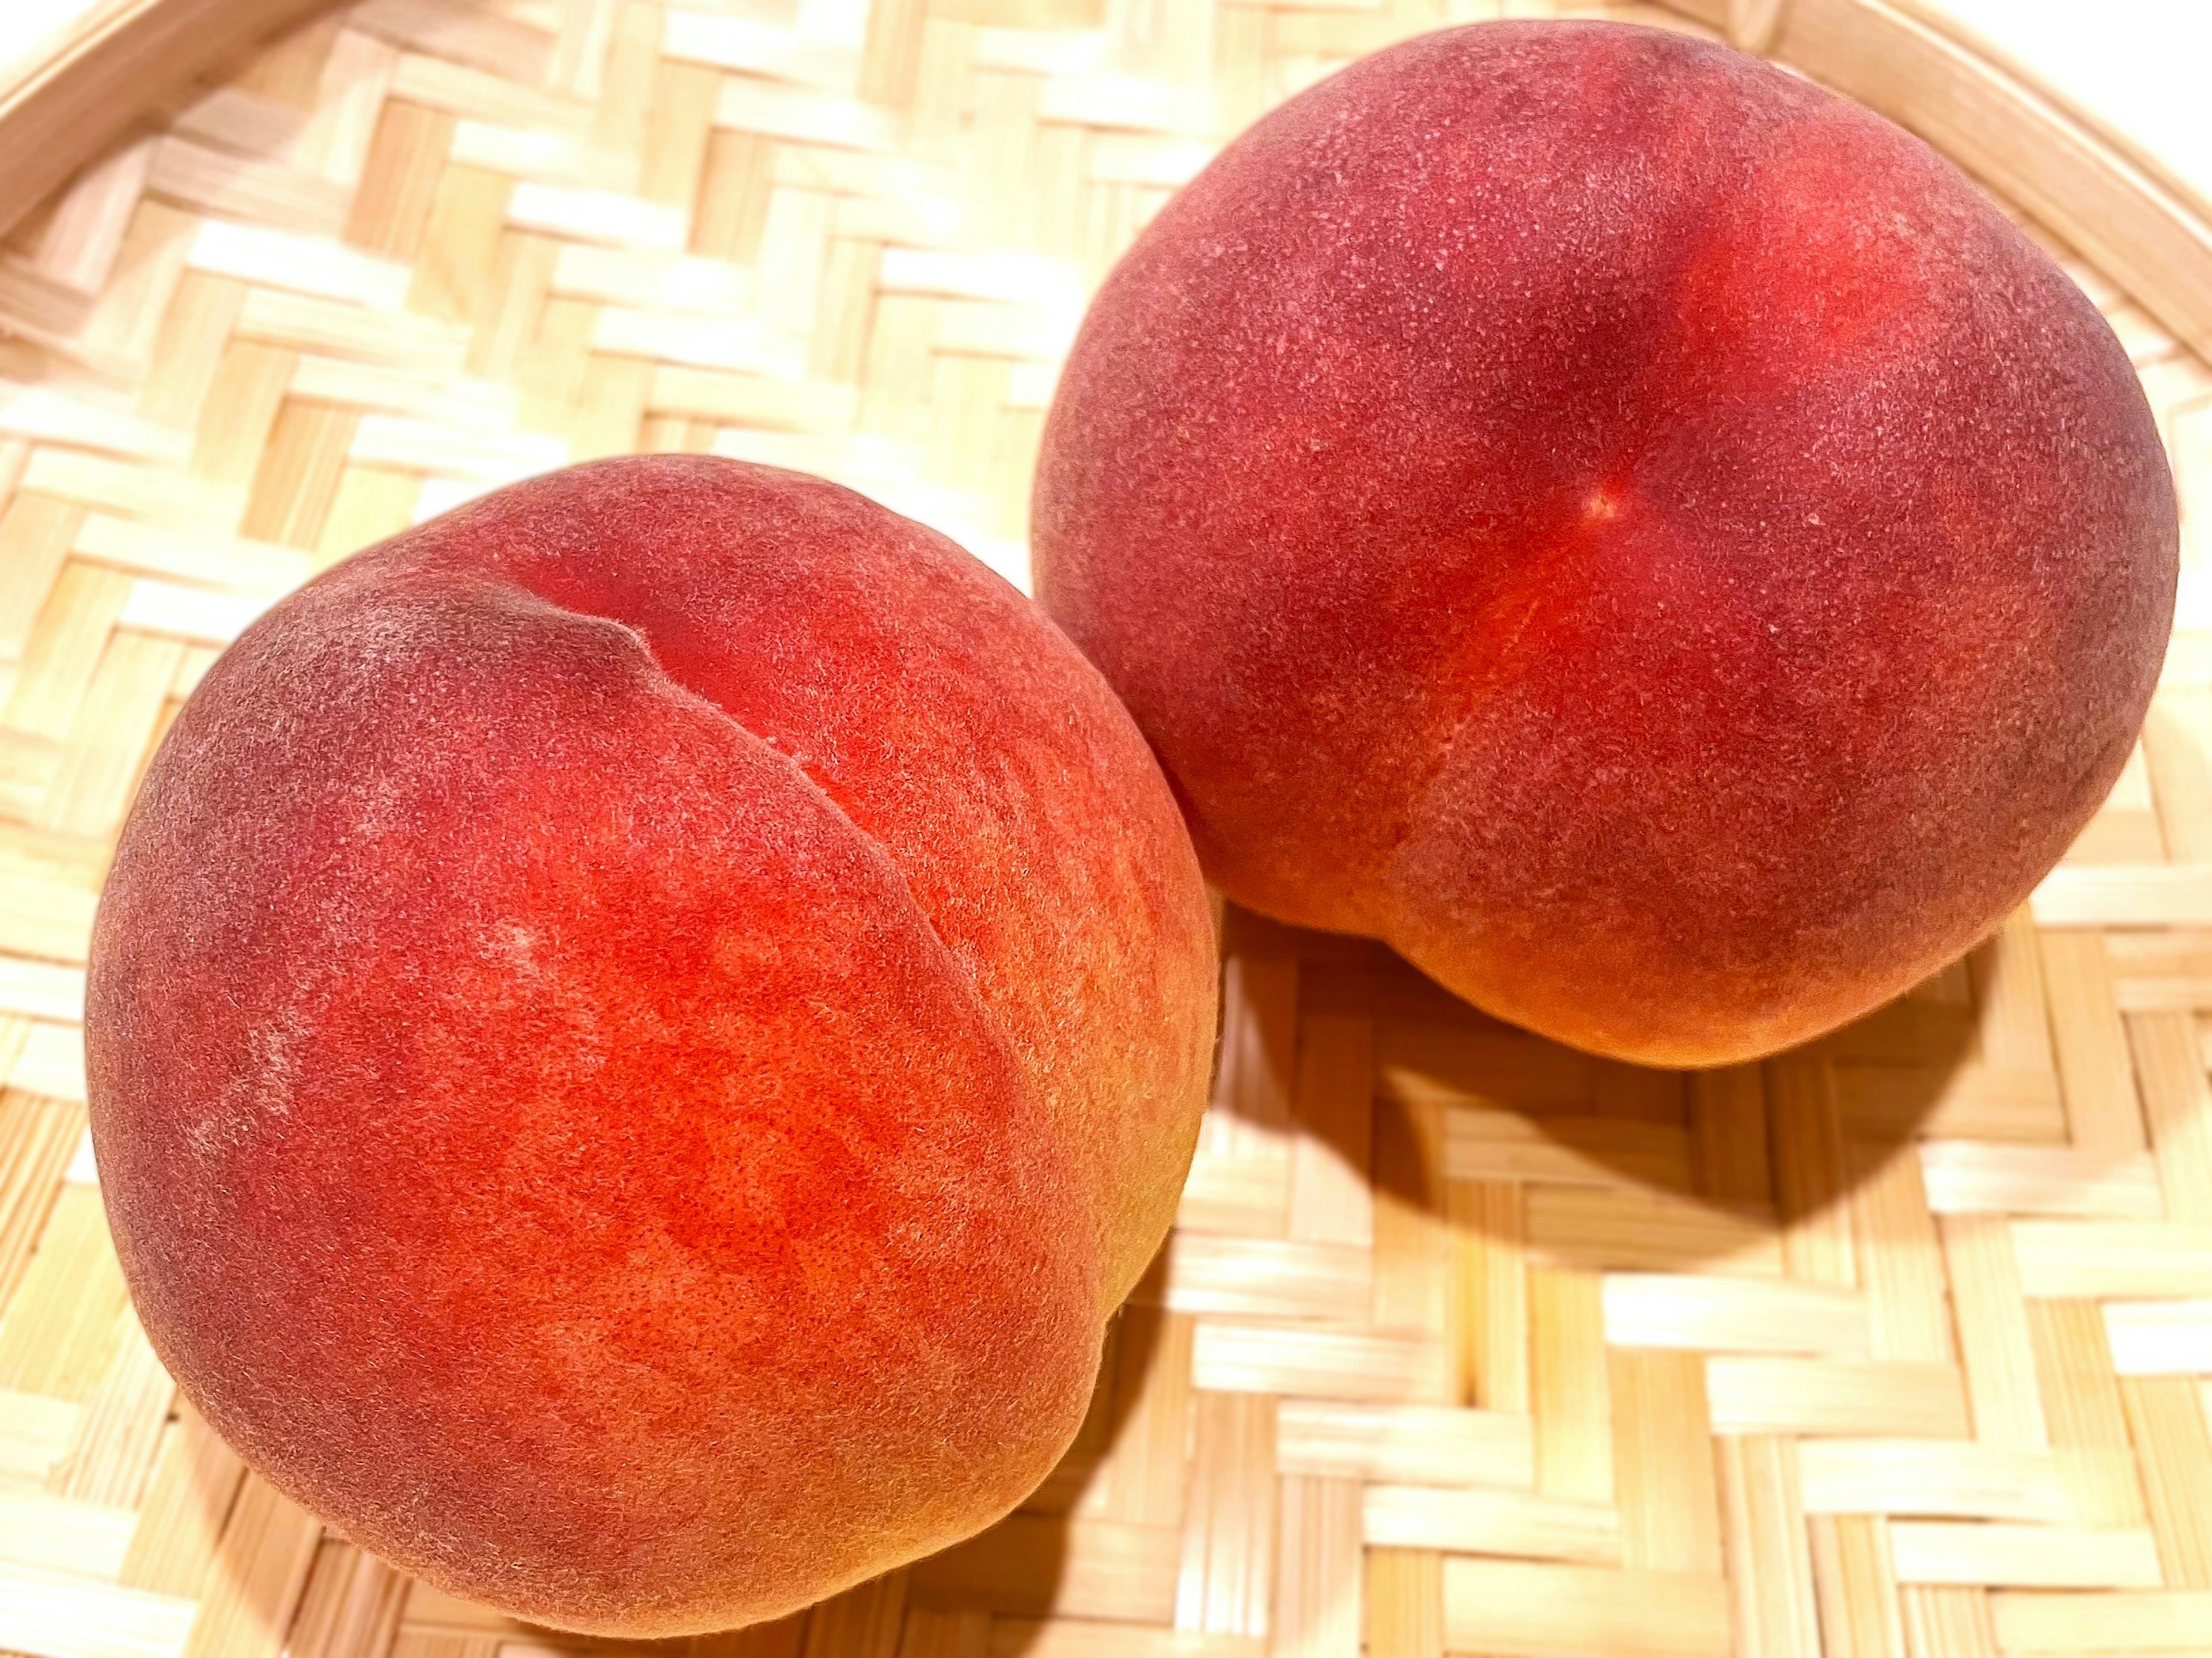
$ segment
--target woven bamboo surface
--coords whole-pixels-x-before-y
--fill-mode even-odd
[[[1482,1019],[1378,949],[1230,915],[1222,1076],[1175,1239],[1110,1340],[1097,1405],[1074,1453],[1024,1509],[982,1538],[777,1626],[691,1645],[750,1658],[1319,1658],[1591,1654],[1647,1658],[2212,1653],[2212,635],[2180,633],[2141,752],[2068,861],[1994,943],[1861,1026],[1769,1065],[1688,1077],[1594,1061]],[[334,558],[503,480],[630,448],[696,448],[820,471],[931,522],[1018,574],[1029,471],[1055,367],[1089,290],[1142,222],[1228,133],[1352,56],[1498,3],[1091,0],[361,0],[184,97],[13,234],[0,269],[0,1649],[68,1658],[298,1657],[518,1658],[594,1643],[524,1628],[410,1583],[270,1492],[180,1406],[127,1307],[84,1138],[82,963],[103,864],[149,750],[222,645],[264,605]],[[2187,630],[2212,538],[2212,373],[2117,285],[2053,242],[2135,355],[2182,480]],[[1777,7],[1736,4],[1739,32],[1771,39]],[[1651,6],[1571,9],[1694,27]]]

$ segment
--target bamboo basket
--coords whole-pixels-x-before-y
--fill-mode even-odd
[[[265,605],[335,558],[496,483],[572,460],[635,449],[706,450],[818,471],[935,524],[1018,578],[1029,472],[1055,370],[1088,291],[1170,191],[1258,112],[1353,57],[1446,21],[1573,11],[1733,36],[1912,125],[1978,177],[2078,277],[2130,349],[2173,457],[2185,514],[2182,623],[2140,751],[2080,844],[1995,941],[1862,1024],[1766,1065],[1686,1076],[1595,1061],[1480,1018],[1379,949],[1229,915],[1221,1079],[1170,1248],[1113,1332],[1092,1415],[1068,1461],[1020,1512],[977,1540],[775,1626],[676,1646],[763,1658],[1931,1658],[2212,1652],[2212,625],[2200,586],[2212,543],[2212,218],[2177,180],[1905,0],[1685,0],[1684,8],[1504,0],[107,0],[0,94],[0,1649],[58,1658],[526,1658],[609,1645],[525,1627],[428,1590],[340,1541],[258,1481],[179,1402],[127,1307],[84,1138],[82,963],[103,865],[149,750],[222,645]]]

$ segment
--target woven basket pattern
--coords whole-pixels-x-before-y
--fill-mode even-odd
[[[2114,285],[2053,244],[2133,354],[2177,464],[2186,515],[2183,628],[2140,752],[2069,859],[1993,943],[1863,1024],[1768,1065],[1687,1076],[1592,1060],[1482,1018],[1378,949],[1229,914],[1223,1067],[1176,1235],[1110,1339],[1096,1406],[1067,1462],[1019,1513],[975,1540],[775,1626],[656,1649],[774,1658],[1864,1658],[2212,1651],[2212,634],[2191,632],[2212,526],[2212,374]],[[1228,134],[1353,57],[1446,21],[1569,13],[1707,27],[1655,6],[1406,0],[358,0],[175,100],[15,232],[0,257],[0,1648],[56,1658],[521,1658],[596,1643],[519,1625],[426,1589],[341,1542],[254,1479],[178,1400],[128,1308],[86,1145],[80,1026],[87,937],[106,859],[149,750],[222,646],[267,604],[337,557],[492,486],[569,461],[638,449],[707,451],[821,471],[940,527],[1018,579],[1030,466],[1057,367],[1088,294],[1139,227]]]

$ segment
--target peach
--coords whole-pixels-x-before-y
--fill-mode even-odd
[[[1110,276],[1083,325],[1048,419],[1034,501],[1039,598],[1127,701],[1179,793],[1207,873],[1235,900],[1285,921],[1378,937],[1483,1009],[1595,1052],[1682,1066],[1741,1060],[1814,1036],[1895,994],[1984,937],[2058,858],[2122,768],[2158,674],[2177,582],[2177,508],[2151,413],[2112,331],[2055,264],[1925,145],[1862,108],[1729,49],[1648,28],[1565,22],[1486,24],[1418,38],[1353,65],[1263,118],[1170,202]]]
[[[126,828],[97,919],[87,1030],[95,1148],[118,1251],[148,1333],[192,1401],[256,1470],[366,1546],[450,1590],[562,1627],[641,1636],[706,1631],[778,1614],[973,1532],[1016,1504],[1057,1461],[1084,1412],[1105,1323],[1164,1236],[1194,1139],[1213,1030],[1212,929],[1195,859],[1159,772],[1102,679],[1024,599],[940,536],[827,483],[727,461],[670,457],[600,463],[516,486],[353,557],[274,609],[218,661],[162,744]]]

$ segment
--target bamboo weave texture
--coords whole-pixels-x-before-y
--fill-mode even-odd
[[[2173,455],[2185,513],[2182,625],[2144,740],[2110,801],[2032,905],[1969,960],[1847,1032],[1767,1065],[1686,1077],[1592,1060],[1481,1018],[1377,949],[1230,914],[1221,1078],[1171,1247],[1111,1336],[1093,1414],[1066,1464],[1023,1510],[983,1537],[781,1625],[668,1649],[756,1658],[1657,1658],[2212,1653],[2212,619],[2198,599],[2212,544],[2212,373],[2100,273],[2052,244],[2128,343]],[[108,852],[149,750],[222,644],[275,598],[343,555],[506,480],[630,449],[708,451],[822,471],[933,524],[1018,578],[1029,473],[1056,367],[1090,291],[1140,224],[1228,134],[1351,58],[1447,21],[1571,13],[1708,27],[1656,6],[1391,0],[358,0],[161,108],[0,249],[0,1649],[55,1658],[525,1658],[608,1646],[517,1625],[407,1582],[273,1495],[181,1406],[128,1309],[86,1144],[80,1025],[88,928]]]

